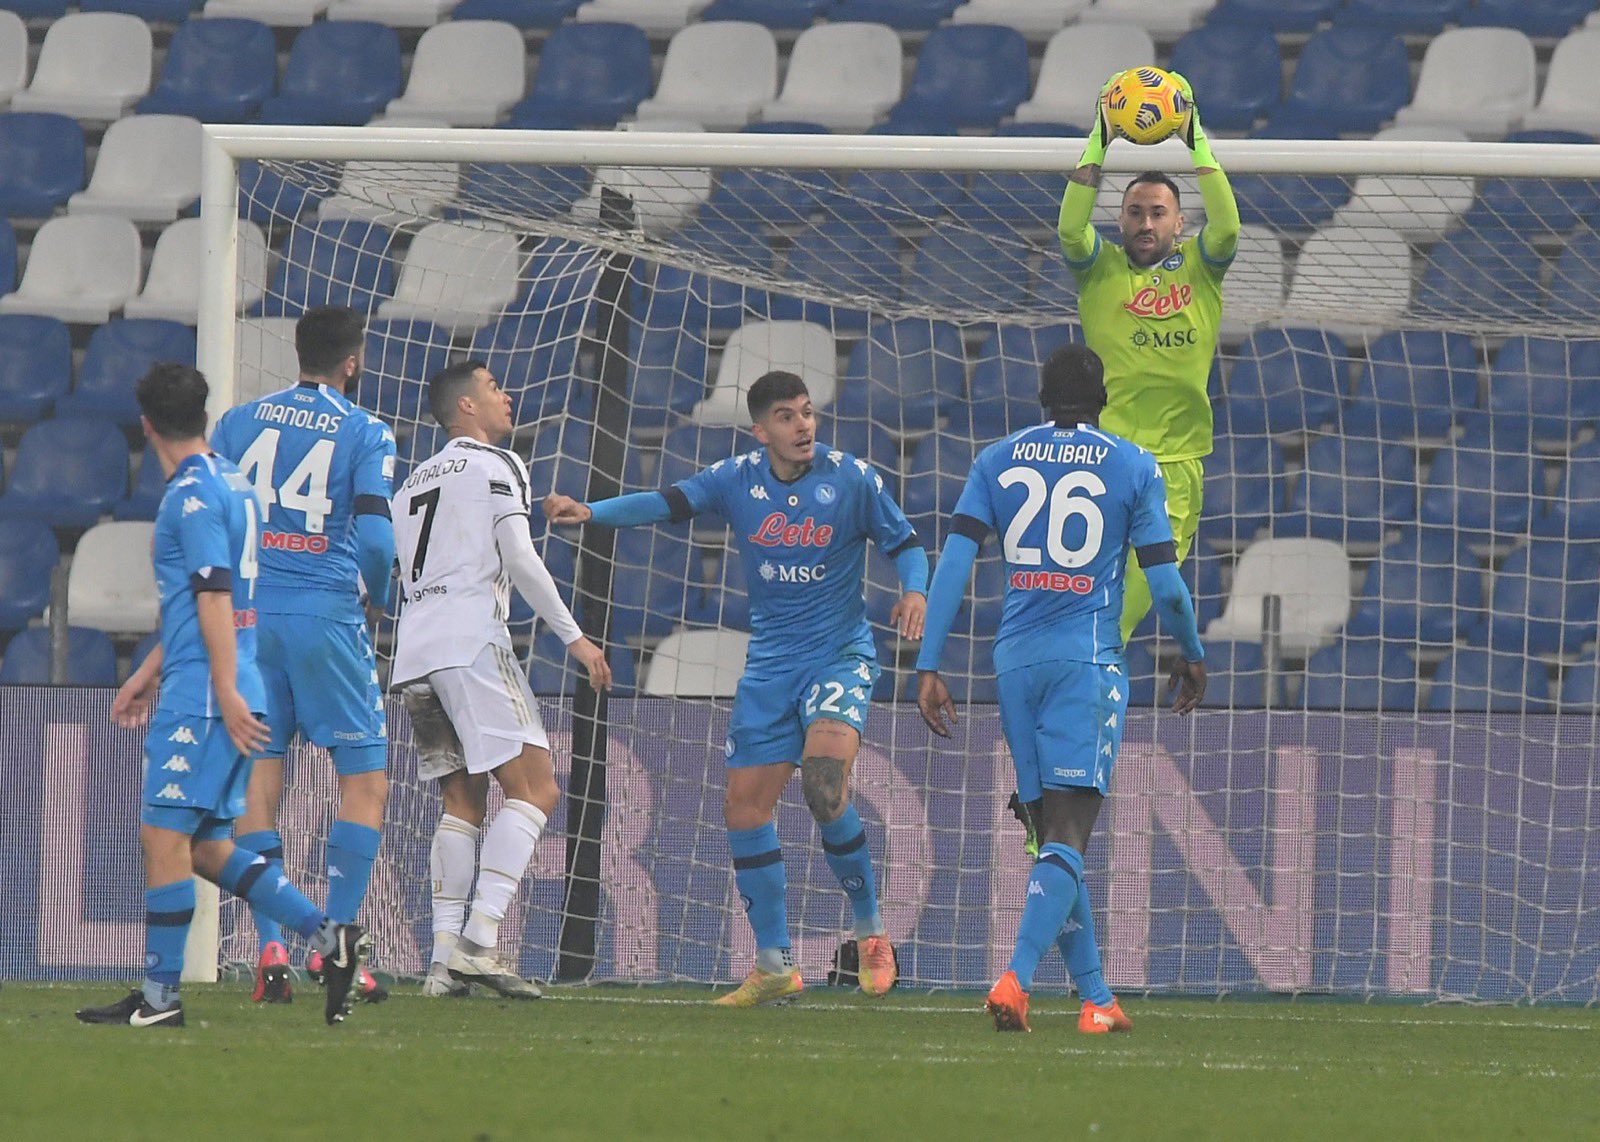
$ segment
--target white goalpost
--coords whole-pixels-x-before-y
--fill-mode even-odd
[[[1204,712],[1183,722],[1162,710],[1157,687],[1174,647],[1149,620],[1129,644],[1130,723],[1086,876],[1112,986],[1129,992],[1269,992],[1566,1002],[1600,1000],[1600,829],[1595,828],[1600,425],[1600,147],[1392,139],[1362,142],[1217,140],[1245,225],[1227,280],[1202,528],[1185,566],[1213,662]],[[198,363],[212,383],[212,414],[293,381],[292,322],[310,304],[350,304],[370,315],[366,372],[355,398],[395,426],[402,476],[442,442],[426,412],[425,377],[451,359],[483,358],[519,404],[512,446],[529,462],[536,493],[655,489],[749,447],[741,391],[770,367],[800,372],[819,406],[819,438],[868,461],[891,485],[932,553],[976,449],[1037,417],[1037,365],[1080,335],[1073,286],[1054,234],[1060,193],[1079,139],[215,126],[206,128]],[[747,573],[718,519],[599,536],[543,532],[534,538],[591,636],[606,635],[620,691],[598,708],[524,607],[514,629],[572,796],[553,820],[503,932],[505,957],[538,977],[648,983],[737,979],[752,953],[721,830],[722,740],[748,629]],[[988,655],[1004,574],[986,551],[944,662],[965,714],[954,743],[932,741],[907,697],[913,653],[887,627],[894,570],[874,553],[865,590],[884,668],[855,779],[905,983],[916,987],[987,987],[1011,948],[1026,872]],[[416,776],[403,711],[393,703],[390,814],[367,908],[381,967],[409,975],[427,966],[427,853],[438,802]],[[808,979],[824,979],[849,920],[796,789],[779,807],[797,948]],[[316,892],[335,789],[328,765],[295,748],[282,823],[292,875]],[[1187,152],[1175,143],[1112,147],[1094,222],[1111,241],[1126,176],[1156,168],[1178,179],[1188,235],[1205,223]],[[254,959],[247,910],[227,899],[195,963]],[[1043,986],[1065,985],[1058,961],[1040,970]]]

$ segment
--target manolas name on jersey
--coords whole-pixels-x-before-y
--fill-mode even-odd
[[[1133,265],[1122,248],[1097,238],[1090,261],[1070,265],[1079,282],[1079,310],[1086,342],[1103,360],[1108,398],[1100,426],[1151,451],[1161,462],[1200,458],[1212,452],[1213,417],[1206,385],[1216,348],[1222,306],[1221,283],[1229,263],[1212,261],[1204,254],[1199,237],[1182,241],[1167,259],[1145,269]]]
[[[1161,473],[1153,456],[1134,444],[1086,425],[1068,427],[1047,424],[1026,428],[984,449],[975,461],[954,512],[980,521],[999,536],[1006,569],[1006,591],[993,651],[996,672],[1047,660],[1121,663],[1120,619],[1128,548],[1172,542]]]
[[[870,538],[883,552],[892,556],[916,541],[915,531],[870,464],[818,442],[809,471],[790,484],[774,476],[765,449],[723,460],[675,486],[694,514],[716,510],[728,519],[744,564],[751,609],[752,640],[746,662],[752,666],[849,653],[876,658],[863,598],[866,541]]]

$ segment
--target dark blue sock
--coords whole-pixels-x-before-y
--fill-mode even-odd
[[[196,896],[193,879],[186,877],[179,881],[146,890],[146,964],[144,990],[146,999],[152,1006],[164,1009],[176,1001],[184,962],[185,944],[194,912]]]
[[[281,865],[269,862],[259,855],[236,847],[215,882],[222,888],[257,908],[273,919],[308,938],[317,932],[325,917],[324,913],[308,900],[284,875]]]
[[[366,893],[381,837],[378,831],[367,826],[336,819],[330,829],[326,850],[329,886],[327,910],[329,916],[339,923],[354,923]]]
[[[260,830],[235,837],[236,847],[258,854],[271,863],[281,864],[283,860],[283,844],[281,836],[276,830]],[[252,908],[252,916],[259,935],[259,951],[274,942],[282,943],[281,925],[257,909]]]
[[[1079,891],[1082,869],[1082,857],[1076,850],[1066,845],[1051,843],[1043,846],[1028,880],[1026,897],[1010,968],[1024,991],[1030,990],[1036,968],[1045,951],[1055,940],[1071,911]]]
[[[861,820],[853,805],[847,804],[844,813],[833,822],[819,825],[826,861],[850,899],[858,939],[883,933],[883,927],[877,898],[873,868],[865,830]]]
[[[786,875],[775,825],[770,822],[757,828],[745,830],[728,830],[728,841],[733,860],[736,883],[754,933],[758,950],[789,949],[790,945],[786,911]]]
[[[1069,917],[1057,939],[1057,945],[1066,964],[1079,997],[1102,1007],[1109,1007],[1115,998],[1102,977],[1102,964],[1087,889],[1080,881],[1079,890]]]

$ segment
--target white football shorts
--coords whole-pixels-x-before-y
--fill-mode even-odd
[[[462,768],[473,774],[487,773],[516,757],[527,743],[549,750],[549,742],[540,717],[539,708],[523,672],[510,648],[491,644],[485,647],[471,665],[434,671],[427,678],[459,742],[459,750],[419,749],[418,774],[425,779],[437,779]]]

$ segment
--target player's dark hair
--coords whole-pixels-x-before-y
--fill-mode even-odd
[[[206,406],[209,389],[205,376],[192,366],[173,362],[157,362],[136,384],[136,398],[142,414],[158,436],[169,441],[182,441],[204,436],[207,423]]]
[[[1164,172],[1152,170],[1143,172],[1135,176],[1128,184],[1124,191],[1124,197],[1137,186],[1144,184],[1153,184],[1165,186],[1171,191],[1175,204],[1181,209],[1181,192],[1178,184]]]
[[[428,380],[428,397],[430,411],[433,417],[442,427],[449,428],[453,425],[459,398],[469,387],[476,372],[487,367],[483,361],[474,359],[463,359],[448,365]]]
[[[362,351],[365,335],[365,320],[355,310],[341,306],[324,306],[308,310],[297,322],[295,328],[295,342],[300,371],[304,376],[328,377],[347,358]]]
[[[1041,368],[1040,401],[1045,410],[1058,422],[1096,421],[1107,400],[1103,363],[1097,354],[1085,345],[1071,344],[1054,351]]]
[[[759,420],[775,403],[809,395],[807,387],[800,376],[786,371],[771,371],[758,378],[747,391],[747,408],[752,421]]]

